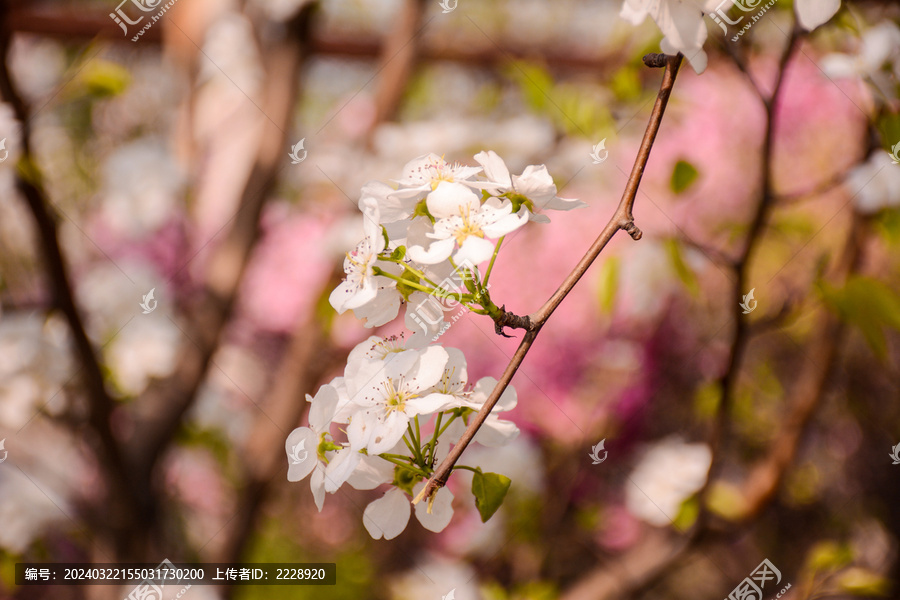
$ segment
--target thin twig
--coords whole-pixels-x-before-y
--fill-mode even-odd
[[[664,114],[683,56],[679,54],[674,56],[665,56],[665,71],[655,104],[632,170],[618,207],[591,247],[556,291],[538,311],[527,317],[519,317],[526,332],[520,344],[495,387],[479,412],[469,423],[463,435],[434,473],[421,492],[412,502],[416,503],[423,498],[430,497],[434,491],[445,485],[453,467],[486,419],[508,385],[534,341],[541,328],[558,306],[574,287],[614,235],[620,230],[626,231],[636,240],[641,239],[641,232],[634,223],[633,208],[639,185]],[[512,317],[508,317],[505,310],[501,309],[503,313],[499,318],[505,321],[516,322]]]
[[[705,503],[712,482],[721,469],[724,442],[729,438],[731,411],[743,358],[751,337],[749,327],[740,305],[747,287],[747,276],[753,256],[760,243],[774,205],[773,180],[774,165],[773,161],[777,106],[782,92],[787,65],[800,38],[800,30],[794,27],[779,60],[779,67],[771,96],[764,96],[754,83],[766,112],[766,126],[762,149],[760,180],[760,197],[748,230],[742,250],[734,263],[735,276],[731,291],[730,307],[735,326],[727,367],[718,382],[721,395],[710,441],[712,460],[706,482],[699,492],[700,512],[696,525],[697,530],[704,527],[709,516]],[[748,71],[735,59],[738,67],[749,75]]]

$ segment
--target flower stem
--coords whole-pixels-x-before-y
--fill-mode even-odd
[[[499,238],[496,245],[485,274],[484,279],[482,285],[487,289],[488,282],[496,259],[500,248],[505,236]]]

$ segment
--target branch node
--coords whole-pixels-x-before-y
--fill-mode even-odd
[[[529,316],[519,316],[511,312],[507,312],[504,305],[500,307],[500,315],[494,318],[495,324],[495,333],[508,338],[512,337],[504,332],[504,327],[509,327],[515,329],[522,329],[529,331],[534,328]]]
[[[654,68],[663,68],[667,66],[668,56],[662,53],[651,53],[644,55],[642,60],[647,67]]]
[[[633,220],[628,220],[622,227],[635,241],[640,240],[642,236],[642,232],[635,224]]]

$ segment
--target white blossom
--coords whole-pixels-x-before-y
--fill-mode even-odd
[[[669,525],[676,517],[683,501],[702,487],[706,480],[711,461],[711,452],[708,446],[702,443],[690,444],[684,442],[678,437],[673,436],[656,443],[644,455],[629,477],[630,483],[626,488],[626,502],[629,512],[655,526]]]

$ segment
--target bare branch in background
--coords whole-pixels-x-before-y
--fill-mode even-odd
[[[413,71],[421,43],[422,25],[422,18],[425,11],[425,0],[405,0],[401,7],[393,28],[385,37],[379,61],[378,80],[375,96],[376,115],[369,133],[379,124],[394,119],[399,109]]]
[[[0,0],[0,96],[12,106],[21,127],[21,157],[16,174],[16,185],[23,196],[34,219],[52,299],[52,307],[60,310],[68,324],[81,374],[87,393],[88,423],[96,438],[95,452],[106,473],[110,488],[107,492],[107,512],[103,523],[120,549],[128,537],[128,527],[146,507],[139,492],[132,485],[133,479],[111,427],[110,416],[115,405],[105,386],[103,372],[96,350],[88,338],[84,324],[75,301],[72,283],[60,245],[56,216],[43,183],[43,176],[32,152],[30,113],[25,101],[17,91],[8,67],[8,60],[12,33],[8,26],[9,7],[7,2]]]
[[[238,210],[224,239],[213,251],[199,298],[190,312],[186,334],[190,340],[180,350],[176,371],[164,380],[153,382],[135,404],[132,416],[141,426],[135,428],[135,437],[128,442],[131,460],[140,477],[150,482],[154,466],[180,426],[182,419],[195,400],[198,390],[208,371],[211,359],[218,347],[225,327],[228,322],[248,262],[259,233],[259,221],[262,211],[274,185],[282,162],[298,89],[302,62],[307,55],[314,3],[303,8],[285,30],[282,39],[270,39],[262,52],[266,77],[262,95],[264,99],[261,109],[265,116],[264,126],[252,169],[242,192]]]

